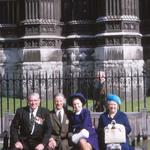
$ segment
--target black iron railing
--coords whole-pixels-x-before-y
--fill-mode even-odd
[[[42,100],[41,105],[51,110],[54,106],[53,102],[53,98],[56,93],[61,92],[67,97],[71,94],[78,91],[83,93],[87,97],[88,101],[86,106],[93,111],[93,106],[95,103],[95,86],[96,82],[100,82],[93,73],[71,73],[61,74],[60,72],[51,74],[45,73],[37,73],[34,72],[30,73],[16,73],[0,75],[0,110],[1,128],[3,128],[3,121],[2,119],[5,112],[10,112],[15,113],[16,109],[26,105],[26,100],[30,92],[38,92]],[[144,108],[147,108],[148,104],[147,97],[148,86],[149,76],[145,74],[141,74],[137,71],[133,73],[132,70],[130,73],[109,71],[110,72],[105,72],[105,81],[104,85],[106,93],[114,93],[120,96],[123,101],[123,105],[120,108],[121,110],[126,112],[129,111],[133,112],[135,111],[139,111]]]

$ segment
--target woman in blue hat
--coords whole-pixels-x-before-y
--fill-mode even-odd
[[[124,125],[126,132],[126,143],[120,143],[121,147],[121,150],[129,150],[133,149],[129,146],[129,142],[128,135],[131,131],[131,128],[126,114],[120,111],[119,110],[119,105],[121,104],[122,100],[117,95],[113,94],[108,94],[106,98],[107,102],[107,111],[102,114],[101,115],[99,119],[98,132],[100,134],[98,134],[100,138],[99,137],[100,149],[105,150],[107,145],[105,144],[104,137],[104,129],[109,123],[110,125],[112,121],[115,121],[116,123]]]
[[[73,107],[73,111],[74,111],[71,117],[70,122],[70,131],[69,136],[72,142],[73,148],[75,150],[99,150],[98,141],[98,139],[95,128],[92,126],[92,122],[89,109],[83,108],[83,106],[86,102],[86,98],[80,93],[76,93],[72,95],[71,95],[68,100],[69,105]]]

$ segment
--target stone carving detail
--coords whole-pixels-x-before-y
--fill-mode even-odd
[[[124,40],[124,44],[138,44],[136,37],[125,37]]]
[[[114,41],[113,43],[113,38],[107,38],[106,41],[107,41],[107,45],[113,45]]]
[[[137,44],[141,45],[141,37],[137,37],[136,40],[137,40]]]
[[[42,26],[43,25],[36,27],[38,26],[29,26],[25,28],[26,34],[27,35],[36,35],[40,33],[44,33],[49,34],[47,33],[52,33],[56,32],[57,28],[57,26],[55,25],[44,25]]]
[[[118,37],[107,37],[106,40],[107,45],[120,45],[121,43],[121,36],[120,38]]]
[[[33,27],[26,27],[25,31],[26,29],[26,34],[32,35],[33,34],[39,34],[39,27],[35,27],[31,26]]]
[[[140,44],[141,42],[141,41],[140,37],[122,37],[122,35],[119,39],[119,37],[107,37],[105,38],[107,46],[108,45],[114,45],[129,44]]]
[[[137,42],[136,41],[136,37],[132,37],[129,39],[129,43],[132,44],[136,44]]]
[[[76,61],[76,54],[73,52],[71,52],[70,57],[70,61]]]
[[[26,48],[31,48],[46,47],[55,47],[56,45],[56,41],[54,40],[44,39],[40,40],[32,39],[33,40],[29,39],[31,40],[26,40],[24,41],[24,45],[22,45]]]
[[[56,20],[50,19],[28,19],[20,22],[25,25],[35,24],[39,24],[37,25],[42,24],[59,24],[60,22]]]
[[[130,29],[133,30],[137,29],[136,28],[135,24],[131,23],[130,25]]]
[[[124,42],[125,44],[129,44],[129,38],[127,36],[125,39],[124,37]]]
[[[50,25],[52,26],[42,26],[41,28],[41,32],[46,33],[52,33],[56,31],[56,26],[54,25]]]
[[[112,22],[106,23],[107,32],[108,31],[115,31],[126,30],[131,31],[132,30],[136,31],[136,23],[131,22],[127,22],[123,23],[123,27],[121,24],[121,20],[120,22]]]
[[[124,23],[123,26],[124,31],[125,30],[130,30],[128,31],[132,30],[136,30],[136,24],[134,23]]]
[[[128,23],[124,23],[124,25],[123,29],[128,30],[129,28],[129,24]]]
[[[55,45],[55,40],[44,40],[44,39],[40,41],[40,47],[54,47]]]
[[[121,22],[111,22],[107,24],[107,29],[108,31],[117,30],[121,30]]]

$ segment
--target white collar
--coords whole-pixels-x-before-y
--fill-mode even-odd
[[[76,115],[79,115],[81,113],[82,109],[78,112],[75,112]]]
[[[56,114],[60,113],[58,112],[64,113],[64,109],[63,108],[61,109],[55,109]]]
[[[33,114],[35,117],[38,110],[38,106],[37,108],[33,110],[30,108],[30,113],[33,112]]]
[[[62,109],[59,109],[55,108],[55,112],[64,111],[63,107]]]

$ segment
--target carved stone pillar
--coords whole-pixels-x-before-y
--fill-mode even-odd
[[[131,68],[133,69],[133,73],[136,73],[137,69],[142,75],[143,71],[143,67],[144,63],[143,58],[143,49],[141,45],[141,38],[142,36],[139,31],[139,8],[138,10],[139,4],[139,0],[101,0],[98,5],[101,9],[97,9],[100,11],[98,13],[99,15],[96,21],[97,21],[97,32],[96,36],[97,40],[97,46],[95,49],[95,56],[96,61],[95,65],[96,69],[98,69],[102,68],[109,71],[113,69],[115,74],[119,73],[118,72],[118,71],[122,71],[122,73],[126,73],[127,75],[131,75]],[[143,80],[141,80],[140,86],[142,91],[143,91]],[[127,93],[129,93],[129,100],[130,98],[130,93],[131,89],[129,87]],[[135,95],[133,96],[137,97],[137,94],[135,90]],[[130,87],[130,83],[127,83],[127,86]],[[124,91],[125,90],[121,91],[124,95]],[[121,87],[122,90],[125,87]],[[141,92],[141,97],[143,93]],[[106,8],[102,9],[102,7]],[[135,82],[135,86],[137,86],[136,84]]]
[[[29,70],[31,69],[40,70],[55,71],[56,69],[61,70],[62,70],[62,53],[61,46],[63,37],[61,35],[62,26],[61,19],[61,0],[21,0],[20,3],[20,7],[23,8],[19,11],[23,12],[20,18],[20,46],[23,51],[22,55],[23,65],[23,70]]]
[[[100,8],[105,7],[105,9],[97,9],[99,10],[98,15],[99,13],[99,17],[97,19],[97,28],[98,30],[96,35],[97,41],[97,46],[95,50],[96,58],[97,62],[103,62],[105,68],[108,68],[117,64],[118,67],[127,66],[135,68],[142,68],[143,66],[143,50],[141,44],[141,35],[139,32],[139,11],[138,6],[139,8],[139,4],[138,0],[101,0],[98,5]]]

